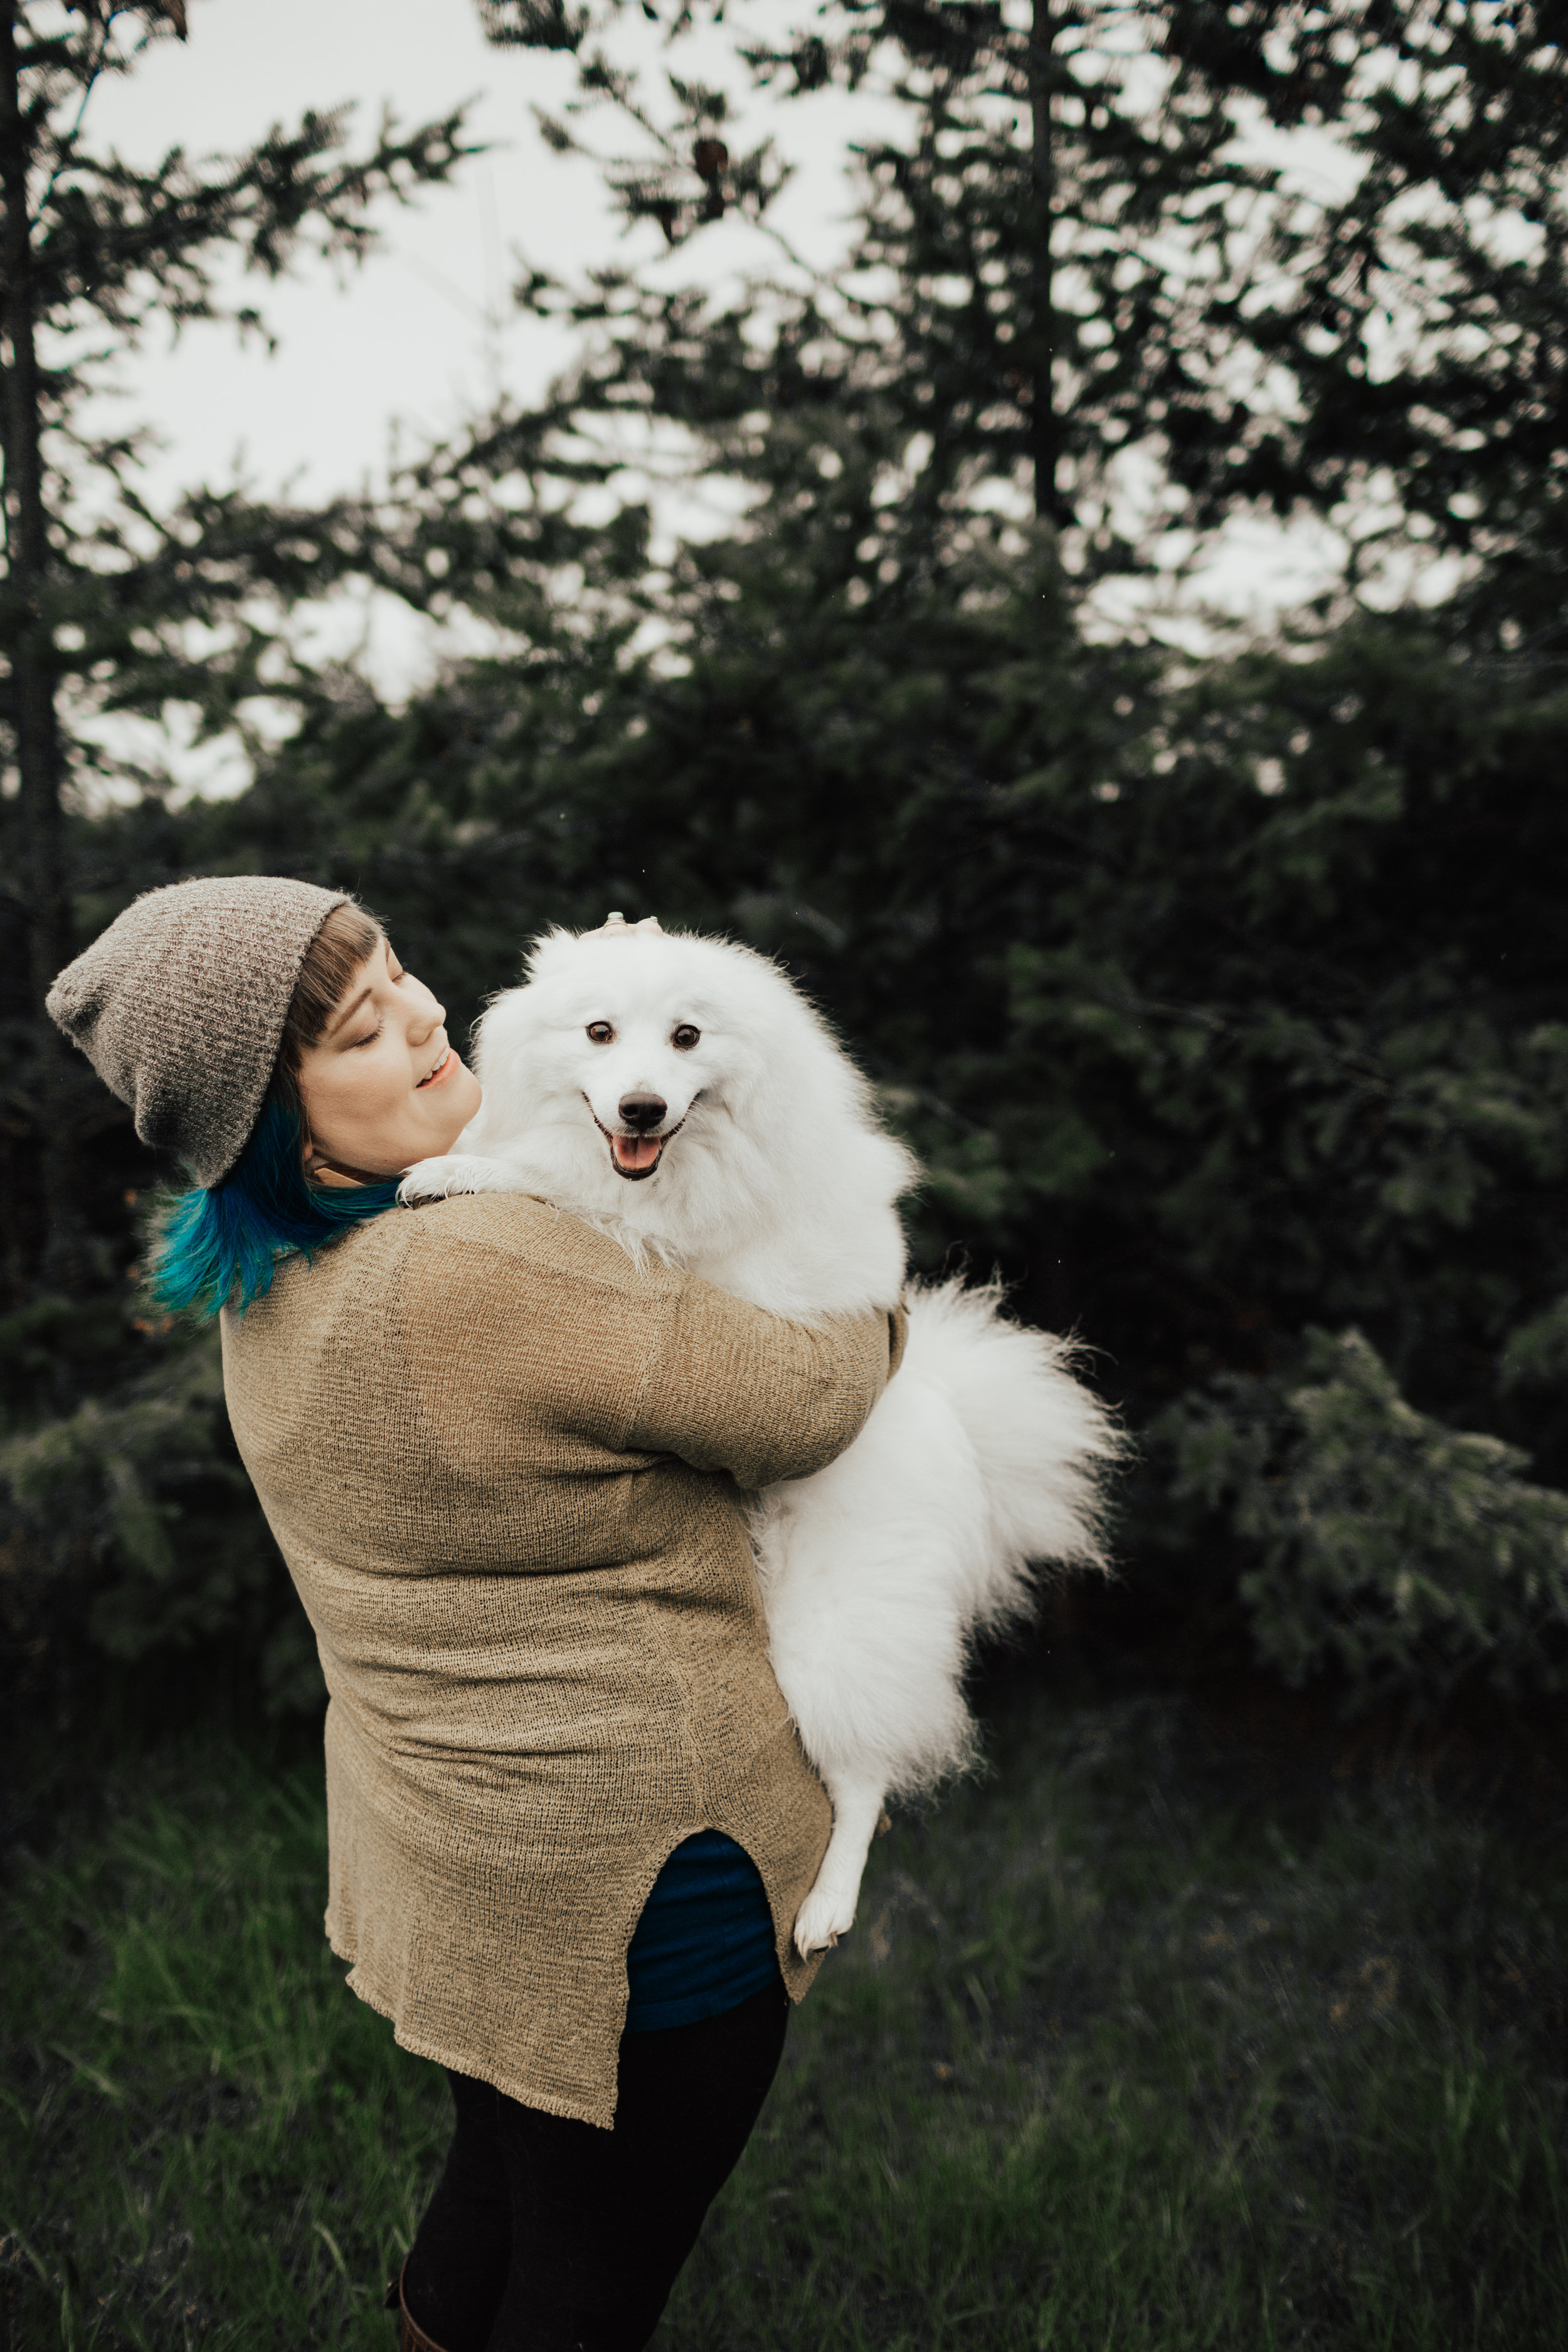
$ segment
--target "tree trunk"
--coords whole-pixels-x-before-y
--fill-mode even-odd
[[[69,1110],[68,1048],[42,1012],[44,996],[72,948],[52,635],[47,599],[50,558],[40,446],[40,396],[34,328],[33,278],[27,173],[30,142],[23,111],[15,0],[0,0],[0,175],[3,324],[5,336],[5,514],[7,574],[4,634],[10,660],[23,844],[21,872],[30,1008],[40,1026],[37,1091],[46,1241],[39,1272],[46,1286],[73,1286],[79,1277],[81,1233]]]
[[[1049,0],[1035,0],[1028,50],[1031,122],[1031,253],[1029,291],[1032,383],[1030,436],[1037,516],[1058,525],[1070,519],[1058,488],[1060,436],[1053,383],[1054,331],[1052,234],[1055,194],[1052,109],[1052,49],[1057,29]]]

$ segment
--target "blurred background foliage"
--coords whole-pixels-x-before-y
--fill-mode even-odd
[[[38,979],[141,890],[202,872],[280,872],[359,890],[464,1031],[541,926],[650,912],[775,952],[837,1023],[929,1171],[910,1219],[916,1264],[1002,1267],[1024,1315],[1079,1332],[1143,1443],[1125,1498],[1113,1634],[1238,1644],[1290,1681],[1324,1677],[1346,1706],[1561,1687],[1568,1599],[1568,1032],[1560,940],[1564,867],[1567,80],[1558,6],[1387,0],[1335,5],[958,5],[943,0],[834,0],[799,35],[735,63],[776,97],[879,73],[904,95],[910,137],[864,152],[854,249],[829,280],[782,250],[777,274],[706,295],[650,263],[570,287],[527,265],[516,299],[576,327],[580,360],[538,404],[502,403],[369,499],[305,514],[200,488],[167,517],[135,503],[133,457],[76,435],[68,368],[36,384],[44,543],[23,576],[18,293],[8,295],[6,720],[18,748],[0,814],[4,1169],[4,1639],[24,1685],[59,1693],[88,1665],[239,1651],[272,1708],[316,1703],[310,1643],[227,1441],[213,1335],[166,1328],[140,1303],[134,1267],[154,1164],[40,1022]],[[45,40],[43,10],[15,5],[9,139],[46,180],[10,280],[53,331],[95,317],[112,340],[204,299],[208,246],[274,272],[301,239],[361,251],[372,200],[461,166],[460,120],[349,156],[328,120],[215,169],[209,205],[180,157],[129,194],[68,123],[112,16],[161,38],[163,11],[83,9]],[[725,96],[681,73],[675,12],[668,74],[636,85],[615,65],[616,1],[486,0],[492,39],[575,53],[580,97],[549,135],[600,153],[626,212],[677,251],[729,206],[766,225],[776,160],[736,152]],[[1248,505],[1341,532],[1342,580],[1265,643],[1160,627],[1179,528],[1190,563]],[[475,625],[473,651],[395,709],[354,668],[306,662],[289,614],[346,579]],[[239,722],[260,686],[298,721],[234,798],[185,797],[114,757],[82,716],[196,702],[210,731]],[[1309,204],[1241,129],[1327,130],[1355,162],[1352,193]],[[661,524],[651,477],[739,484],[729,519],[697,540]],[[42,694],[58,741],[26,754]]]

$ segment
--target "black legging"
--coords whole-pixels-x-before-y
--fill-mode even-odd
[[[445,2170],[424,2217],[403,2277],[410,2315],[445,2352],[637,2352],[649,2338],[712,2200],[740,2158],[777,2068],[790,2005],[780,1979],[735,2008],[691,2025],[622,2036],[615,2127],[610,2131],[530,2108],[467,2076],[449,2073],[458,2124]]]

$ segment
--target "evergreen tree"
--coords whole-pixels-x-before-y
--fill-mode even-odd
[[[266,332],[251,305],[225,309],[233,263],[267,280],[308,251],[355,261],[374,244],[375,207],[447,179],[465,151],[460,114],[351,147],[345,111],[309,113],[245,153],[195,162],[182,146],[143,170],[91,143],[91,96],[100,79],[132,72],[149,41],[186,33],[181,0],[79,0],[66,13],[34,0],[0,0],[0,442],[5,471],[5,580],[0,600],[0,725],[10,739],[0,817],[0,1030],[7,1065],[0,1130],[0,1438],[6,1493],[0,1612],[9,1667],[50,1677],[88,1638],[128,1662],[220,1632],[243,1639],[276,1694],[320,1686],[278,1561],[226,1437],[216,1349],[153,1322],[125,1279],[135,1189],[153,1171],[125,1117],[42,1013],[53,973],[139,887],[188,870],[177,856],[158,872],[126,859],[110,810],[129,796],[143,819],[178,830],[163,779],[118,758],[101,719],[186,705],[208,735],[231,724],[257,692],[308,703],[321,688],[291,656],[285,624],[290,606],[377,562],[377,518],[351,500],[307,509],[258,502],[241,488],[194,488],[162,511],[148,503],[138,476],[148,436],[93,430],[91,399],[150,332],[227,317],[240,333]]]
[[[1074,528],[1073,562],[1092,571],[1140,566],[1150,550],[1127,539],[1126,452],[1190,435],[1189,419],[1212,404],[1215,306],[1241,293],[1231,221],[1239,203],[1268,191],[1274,173],[1235,154],[1231,92],[1184,57],[1158,67],[1161,13],[1096,0],[1015,10],[913,0],[872,8],[849,1],[785,47],[740,45],[740,61],[758,83],[795,94],[877,75],[907,107],[913,131],[907,143],[879,140],[864,150],[862,217],[844,267],[804,287],[801,268],[744,299],[750,333],[738,339],[728,318],[705,322],[689,293],[653,294],[623,273],[600,277],[597,305],[576,315],[608,331],[601,368],[577,386],[584,404],[603,408],[649,394],[668,413],[712,418],[717,399],[741,417],[761,389],[778,401],[802,352],[814,355],[796,393],[822,406],[884,386],[908,426],[930,437],[932,483],[973,499],[996,481],[1012,485],[1049,525]],[[546,131],[561,148],[583,148],[595,103],[632,125],[640,152],[608,161],[608,180],[629,221],[650,218],[679,246],[732,205],[764,226],[784,176],[769,142],[733,158],[720,138],[734,102],[724,90],[669,69],[659,100],[615,64],[605,46],[621,7],[566,17],[526,0],[483,9],[492,38],[578,50],[582,95]],[[677,43],[692,14],[682,10],[670,29]]]
[[[738,475],[755,500],[737,531],[681,551],[656,592],[681,665],[628,664],[609,678],[574,751],[541,771],[479,672],[450,688],[489,699],[486,804],[533,815],[531,887],[586,869],[667,919],[730,922],[791,958],[868,1053],[933,1169],[921,1244],[1000,1253],[1033,1307],[1112,1349],[1138,1418],[1225,1370],[1286,1380],[1313,1323],[1363,1324],[1422,1408],[1524,1442],[1548,1478],[1568,1475],[1568,1427],[1559,1400],[1567,1265],[1553,1202],[1568,1158],[1552,881],[1564,850],[1555,787],[1553,524],[1517,495],[1520,434],[1549,459],[1557,430],[1510,329],[1544,337],[1556,310],[1560,58],[1539,10],[1146,9],[1167,78],[1121,154],[1149,156],[1149,201],[1215,159],[1212,213],[1142,212],[1234,265],[1202,278],[1115,248],[1128,199],[1092,217],[1094,110],[1052,81],[1053,288],[1086,289],[1069,348],[1052,328],[1051,383],[1086,446],[1124,400],[1128,440],[1155,450],[1201,525],[1247,498],[1338,516],[1363,492],[1394,498],[1393,530],[1470,555],[1472,585],[1430,620],[1410,614],[1181,675],[1152,655],[1080,641],[1074,583],[987,485],[1026,488],[1037,408],[997,401],[1001,359],[1038,313],[1037,139],[990,110],[1026,92],[1043,21],[920,6],[860,11],[860,31],[752,61],[797,79],[864,70],[872,34],[900,42],[916,125],[907,150],[873,158],[860,236],[840,287],[790,277],[726,302],[605,273],[576,298],[531,279],[526,299],[566,307],[590,348],[547,409],[488,430],[483,464],[493,485],[540,468],[629,411],[686,430],[694,468]],[[583,87],[645,124],[656,169],[616,169],[625,205],[676,243],[700,231],[712,200],[695,148],[723,123],[714,95],[672,81],[668,119],[590,52]],[[1287,206],[1273,170],[1224,181],[1229,130],[1251,105],[1277,125],[1335,123],[1363,168],[1356,203]],[[1054,480],[1092,540],[1094,463],[1066,443]],[[1366,267],[1341,310],[1323,309],[1353,235]],[[769,177],[754,157],[732,193],[765,218]],[[510,12],[514,35],[562,41],[560,20]],[[1510,207],[1544,234],[1506,252]],[[1066,258],[1102,226],[1100,274]],[[1104,536],[1085,568],[1140,559]],[[1248,239],[1229,238],[1236,194],[1254,208]],[[1524,594],[1536,599],[1531,637],[1512,650]],[[1103,336],[1101,389],[1080,382]],[[572,851],[540,822],[548,794]]]
[[[1568,1645],[1568,1496],[1522,1478],[1526,1457],[1495,1438],[1453,1429],[1412,1409],[1364,1339],[1352,1329],[1335,1340],[1309,1332],[1294,1377],[1270,1380],[1231,1375],[1169,1415],[1160,1433],[1175,1444],[1174,1500],[1225,1507],[1251,1555],[1240,1580],[1265,1660],[1297,1686],[1331,1661],[1351,1709],[1395,1696],[1432,1711],[1466,1684],[1484,1683],[1509,1696],[1562,1693]]]
[[[1490,641],[1559,628],[1565,404],[1552,394],[1563,371],[1568,135],[1563,0],[1243,0],[1225,8],[1198,0],[837,1],[785,42],[736,37],[739,66],[787,93],[880,78],[909,104],[912,137],[867,147],[868,203],[858,244],[836,286],[816,289],[832,320],[815,389],[831,398],[835,366],[889,381],[964,478],[1013,482],[1042,516],[1083,536],[1073,558],[1089,571],[1141,566],[1170,523],[1205,534],[1243,505],[1332,519],[1348,532],[1352,587],[1395,546],[1484,561],[1487,589],[1471,612]],[[608,176],[629,218],[652,217],[679,243],[731,200],[761,220],[784,175],[768,145],[717,170],[732,95],[670,69],[659,92],[615,62],[613,37],[626,0],[570,11],[539,0],[484,0],[492,38],[576,51],[582,66],[577,111],[552,127],[563,146],[584,143],[585,110],[616,108],[637,152],[612,159]],[[750,363],[718,378],[689,296],[638,294],[624,278],[604,283],[602,318],[626,356],[582,391],[607,404],[651,394],[689,415],[725,386],[741,402],[764,377],[764,354],[710,326],[707,341]],[[1353,184],[1329,196],[1291,173],[1267,135],[1331,131]],[[1129,452],[1156,471],[1159,494],[1129,500]],[[689,7],[668,12],[672,47],[694,19]],[[784,293],[781,346],[797,344]]]
[[[1083,626],[1085,585],[1149,554],[1102,520],[1094,435],[1158,454],[1203,520],[1243,494],[1333,511],[1371,447],[1417,522],[1427,477],[1394,431],[1430,432],[1416,375],[1395,382],[1266,286],[1270,253],[1307,268],[1309,215],[1278,209],[1268,171],[1235,175],[1219,129],[1255,103],[1282,124],[1318,114],[1397,148],[1399,107],[1374,100],[1384,56],[1426,109],[1430,180],[1388,198],[1377,237],[1444,205],[1439,109],[1468,102],[1398,49],[1474,38],[1549,83],[1555,69],[1521,11],[1253,9],[1140,9],[1160,79],[1087,105],[1090,23],[1109,47],[1111,11],[1059,12],[1042,68],[1036,20],[912,5],[842,13],[758,71],[854,74],[896,33],[913,118],[908,146],[869,169],[853,268],[836,285],[795,268],[720,300],[621,268],[574,289],[530,275],[522,297],[575,322],[583,357],[543,402],[501,408],[408,473],[370,562],[408,597],[479,614],[496,643],[396,713],[342,677],[237,801],[174,810],[150,800],[79,828],[77,853],[102,895],[232,863],[279,866],[361,888],[462,1025],[546,921],[598,922],[611,905],[738,934],[784,956],[838,1021],[931,1171],[913,1229],[919,1263],[1001,1264],[1028,1314],[1081,1329],[1151,1443],[1126,1544],[1138,1605],[1192,1605],[1197,1559],[1280,1662],[1376,1656],[1386,1685],[1448,1682],[1480,1661],[1526,1684],[1560,1638],[1559,1486],[1568,1481],[1561,1182],[1568,1172],[1568,1067],[1556,975],[1561,684],[1547,622],[1510,650],[1479,588],[1436,612],[1314,618],[1274,647],[1197,662]],[[586,95],[640,110],[646,150],[617,174],[627,209],[672,245],[699,233],[716,198],[766,217],[776,173],[764,150],[701,170],[695,140],[739,141],[731,118],[686,79],[663,112],[595,58],[593,25],[544,1],[489,11],[499,32],[579,49]],[[739,478],[751,501],[732,528],[662,551],[640,498],[614,505],[626,414],[684,436],[689,470]],[[1051,395],[1061,436],[1042,516],[1038,375],[1002,368],[1040,316],[1037,136],[1019,99],[1030,68],[1049,78]],[[143,1602],[105,1612],[119,1641],[176,1603],[113,1530],[113,1479],[81,1470],[93,1430],[74,1423],[54,1455],[17,1457],[14,1478],[58,1506],[65,1461]],[[1468,543],[1478,579],[1550,602],[1549,535],[1530,540],[1502,491]],[[1444,248],[1426,292],[1458,305],[1447,356],[1423,340],[1420,383],[1487,369],[1463,273]],[[1347,1495],[1370,1521],[1347,1551],[1300,1542],[1268,1503],[1277,1478],[1304,1509]],[[1197,280],[1178,265],[1243,201],[1258,215],[1232,274]],[[1131,188],[1162,239],[1079,274],[1077,240],[1119,236]],[[1431,1541],[1438,1595],[1401,1632],[1402,1543]],[[1549,151],[1510,95],[1488,116],[1522,173]],[[1426,1508],[1422,1485],[1453,1475],[1454,1509]],[[1319,1326],[1366,1335],[1331,1360]],[[1354,1641],[1334,1634],[1341,1593],[1360,1612]],[[1468,440],[1476,482],[1511,478]],[[1297,390],[1258,373],[1268,338]]]
[[[79,728],[85,716],[193,704],[212,730],[260,687],[288,692],[289,663],[253,612],[258,597],[276,610],[326,587],[359,557],[363,523],[346,504],[307,514],[258,506],[240,491],[194,490],[165,514],[151,510],[136,481],[142,436],[94,435],[87,404],[115,362],[161,322],[175,328],[222,315],[217,273],[236,260],[262,278],[277,277],[305,248],[353,260],[374,242],[373,207],[447,178],[463,151],[460,116],[403,132],[388,121],[363,152],[348,151],[344,113],[306,113],[296,131],[275,130],[250,152],[195,163],[181,147],[145,171],[90,144],[90,96],[101,79],[131,72],[148,40],[186,33],[178,0],[79,0],[68,16],[31,0],[0,5],[0,191],[4,204],[4,425],[5,578],[0,628],[7,672],[0,713],[15,742],[16,796],[3,808],[5,889],[1,1011],[8,1053],[5,1273],[11,1292],[90,1281],[82,1145],[107,1120],[101,1093],[41,1014],[44,992],[74,948],[66,840],[66,799],[87,794],[110,761]],[[242,332],[261,327],[248,305],[230,315]]]

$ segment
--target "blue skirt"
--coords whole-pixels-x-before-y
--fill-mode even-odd
[[[625,2030],[637,2032],[689,2024],[730,2010],[763,1990],[779,1975],[772,1916],[760,1874],[743,1848],[720,1832],[707,1829],[687,1839],[668,1856],[647,1899],[626,1957],[630,1996]]]

